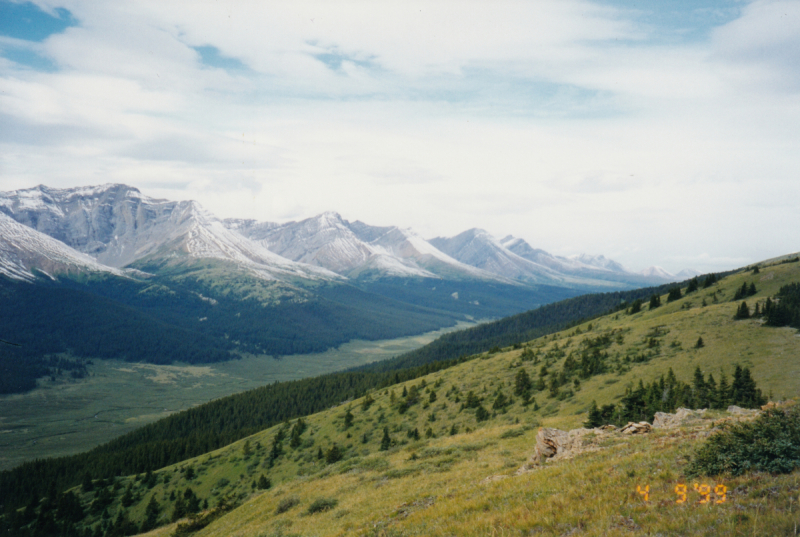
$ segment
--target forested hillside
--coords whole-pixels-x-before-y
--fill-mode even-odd
[[[706,454],[696,460],[690,447],[717,423],[753,412],[725,409],[732,404],[750,408],[800,394],[800,379],[785,372],[793,371],[800,342],[794,329],[772,326],[766,318],[800,279],[797,264],[749,268],[727,278],[699,278],[659,295],[535,339],[461,359],[394,371],[353,371],[288,383],[276,384],[206,404],[147,426],[81,456],[30,463],[0,475],[6,514],[0,521],[0,530],[33,537],[59,531],[63,534],[130,535],[164,525],[163,535],[279,535],[291,526],[291,532],[329,534],[384,528],[387,534],[483,535],[484,523],[519,532],[539,528],[545,533],[561,532],[565,526],[594,528],[592,535],[616,534],[618,519],[608,515],[609,488],[619,487],[623,515],[635,514],[638,524],[668,535],[676,517],[685,528],[701,510],[677,508],[655,524],[652,509],[632,511],[642,500],[634,485],[652,486],[653,495],[669,494],[705,461],[728,464]],[[618,432],[597,429],[586,434],[590,447],[562,466],[581,470],[554,489],[546,473],[556,464],[537,466],[542,478],[514,477],[515,471],[527,471],[538,425],[563,429],[653,419],[657,412],[674,412],[678,406],[709,409],[697,430],[652,432],[652,445]],[[731,513],[748,510],[748,529],[761,498],[750,501],[753,484],[768,478],[784,494],[792,482],[766,476],[722,478],[736,504]],[[763,467],[791,471],[800,461],[789,449],[766,455]],[[592,516],[583,518],[557,506],[566,493]],[[519,510],[534,501],[553,518],[529,517]],[[759,514],[772,528],[791,519],[784,515]],[[507,479],[515,495],[498,495],[500,479]],[[765,438],[780,431],[779,424],[762,434]],[[662,510],[672,502],[652,503]],[[751,314],[741,316],[744,301]]]
[[[416,378],[431,372],[447,368],[469,358],[463,349],[476,349],[476,353],[503,344],[519,343],[547,334],[556,332],[587,317],[618,309],[628,301],[666,291],[663,287],[635,291],[589,295],[575,298],[471,329],[454,333],[457,344],[441,346],[442,338],[418,351],[392,359],[372,364],[359,370],[272,385],[218,400],[175,415],[132,432],[85,454],[30,463],[0,475],[0,489],[13,497],[16,491],[54,480],[62,486],[76,484],[85,471],[91,471],[94,475],[108,477],[121,473],[137,473],[156,469],[209,451],[282,421],[317,412],[345,400],[360,396],[368,391]]]

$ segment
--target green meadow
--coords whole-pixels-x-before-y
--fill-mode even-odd
[[[6,470],[32,459],[72,454],[85,451],[145,424],[201,403],[274,382],[316,376],[389,358],[425,345],[444,333],[468,327],[475,323],[461,322],[455,326],[410,337],[375,341],[352,341],[322,353],[287,356],[277,360],[267,356],[243,355],[241,359],[199,366],[187,365],[159,365],[96,359],[89,368],[90,376],[76,381],[41,379],[38,388],[28,393],[0,396],[0,470]]]

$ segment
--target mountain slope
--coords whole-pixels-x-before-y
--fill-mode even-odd
[[[17,222],[0,212],[0,274],[12,279],[28,281],[36,280],[35,271],[51,276],[58,274],[82,275],[96,273],[106,273],[121,276],[122,271],[100,264],[91,257],[74,250],[61,242]]]
[[[121,498],[129,486],[135,500],[124,516],[139,524],[152,497],[161,507],[157,522],[166,525],[177,504],[172,495],[187,497],[186,488],[213,508],[224,498],[242,507],[221,511],[199,535],[260,535],[290,530],[328,535],[378,528],[388,534],[481,535],[494,525],[516,533],[536,528],[552,533],[579,526],[592,535],[612,534],[633,524],[655,532],[707,533],[709,526],[692,529],[699,519],[710,525],[726,506],[675,506],[673,489],[684,480],[687,446],[708,432],[708,421],[700,429],[657,432],[645,437],[603,436],[598,447],[613,445],[615,449],[593,449],[565,464],[549,464],[519,477],[512,476],[532,454],[536,425],[568,429],[581,425],[593,400],[600,405],[615,404],[641,379],[648,383],[673,372],[678,380],[690,384],[696,367],[705,376],[730,377],[736,364],[750,368],[759,388],[780,398],[800,395],[800,376],[785,374],[796,369],[800,343],[795,330],[765,326],[757,320],[734,321],[735,293],[743,284],[756,283],[758,293],[747,300],[761,304],[787,284],[800,282],[796,262],[760,267],[760,273],[740,272],[664,306],[631,314],[617,312],[519,346],[473,356],[462,363],[408,380],[400,378],[357,399],[304,418],[304,427],[296,422],[276,425],[223,448],[147,475],[119,478],[108,505],[112,519],[122,513]],[[252,403],[270,390],[262,389],[185,412],[185,435],[192,443],[202,446],[211,423],[203,415],[242,420],[246,408],[262,414],[270,405]],[[750,494],[755,486],[770,490],[774,502],[796,490],[796,474],[783,480],[765,475],[723,478],[734,504],[726,517],[762,509],[763,497]],[[534,380],[560,379],[554,388],[534,388],[528,405],[515,391],[521,370]],[[787,507],[785,514],[766,515],[762,534],[775,534],[776,524],[794,524]],[[652,487],[653,504],[644,506],[635,485]],[[154,450],[131,451],[131,462],[145,463]],[[362,387],[355,382],[340,387],[348,399]],[[26,467],[27,475],[43,475],[44,461]],[[532,501],[551,518],[525,514]],[[95,495],[75,489],[76,498],[88,506]],[[85,524],[95,524],[103,516],[98,508],[88,513]],[[580,502],[581,510],[564,508],[564,497]],[[603,366],[584,374],[583,364],[588,360]],[[286,390],[280,400],[287,404],[291,392],[289,384],[272,388]],[[12,482],[2,473],[5,491]],[[489,411],[481,419],[477,406]],[[754,526],[748,514],[748,535]],[[727,417],[722,410],[710,417]],[[701,335],[706,346],[695,345]],[[333,383],[319,393],[329,394]],[[703,498],[695,493],[692,502]]]
[[[339,274],[353,278],[370,279],[389,277],[468,279],[511,282],[464,264],[440,251],[412,231],[393,227],[380,227],[370,226],[359,221],[350,223],[334,212],[328,212],[305,220],[283,224],[258,223],[253,221],[226,220],[225,225],[241,233],[272,251],[280,255],[296,261],[326,268]]]
[[[525,452],[505,453],[524,432],[501,437],[499,433],[534,420],[549,426],[574,427],[583,422],[592,399],[601,405],[617,403],[627,388],[642,379],[647,383],[672,369],[679,380],[690,383],[695,368],[719,378],[720,368],[729,378],[736,363],[751,368],[760,388],[782,398],[800,394],[800,376],[785,374],[796,369],[795,357],[800,349],[794,330],[764,326],[757,320],[735,321],[733,315],[740,302],[732,300],[743,283],[757,283],[757,293],[747,300],[762,304],[786,284],[800,281],[796,262],[762,267],[759,275],[743,271],[671,303],[631,315],[620,311],[519,346],[474,356],[421,378],[397,376],[392,388],[380,383],[370,395],[371,403],[363,399],[307,418],[308,431],[299,435],[299,444],[291,445],[289,427],[277,426],[254,435],[247,446],[242,442],[157,473],[157,484],[141,491],[139,503],[128,514],[133,518],[141,517],[153,486],[160,499],[189,486],[202,498],[213,498],[222,493],[241,497],[251,495],[250,483],[264,473],[282,493],[308,497],[334,486],[338,475],[373,476],[377,480],[439,491],[437,476],[454,485],[463,470],[445,449],[449,445],[465,445],[464,454],[491,448],[485,456],[501,453],[516,462],[505,468],[518,468],[530,453],[531,441],[525,442]],[[246,424],[246,412],[262,415],[270,409],[268,393],[281,391],[282,412],[291,412],[291,400],[311,402],[298,392],[292,397],[291,382],[221,400],[170,418],[176,427],[182,418],[187,441],[197,446],[207,445],[207,434],[231,418]],[[274,512],[274,494],[251,496],[262,511],[255,527],[241,510],[225,517],[247,535],[263,530],[263,524],[287,520]],[[562,379],[554,388],[534,388],[535,403],[525,404],[513,392],[521,369],[533,379]],[[365,389],[366,372],[337,375],[342,401]],[[381,512],[365,518],[328,518],[330,531],[339,531],[339,524],[371,525],[388,514]],[[330,450],[335,442],[344,456],[343,462],[328,465],[318,460],[316,453]],[[481,421],[470,405],[470,391],[490,414]],[[379,450],[385,426],[395,445],[384,454]],[[191,465],[200,473],[196,482],[177,471]],[[342,501],[354,506],[359,500],[344,488],[340,490]],[[148,460],[131,451],[127,464],[146,464]],[[595,360],[603,366],[582,374],[585,360]],[[324,389],[308,392],[330,394],[337,387],[331,376]],[[43,472],[49,462],[28,467],[27,472]],[[349,407],[355,417],[349,426],[344,418]],[[417,393],[414,403],[399,392]],[[486,466],[472,465],[484,469],[481,479],[493,473]],[[423,438],[428,427],[437,440]],[[215,532],[232,528],[221,521]],[[281,444],[278,452],[269,455],[272,444]],[[293,385],[300,386],[316,382],[311,379]],[[165,444],[158,449],[167,454],[170,448]],[[6,489],[10,474],[2,474]],[[706,346],[695,345],[701,335]],[[156,430],[167,422],[147,427]],[[283,419],[274,415],[273,424]],[[415,429],[421,436],[412,438]]]
[[[116,267],[125,267],[137,262],[141,264],[161,259],[173,263],[201,259],[219,259],[246,267],[255,275],[269,280],[282,280],[295,278],[333,280],[339,277],[329,271],[292,262],[265,249],[229,230],[215,217],[195,202],[158,200],[144,196],[135,188],[117,183],[94,187],[67,189],[52,189],[41,185],[35,188],[3,193],[0,197],[0,210],[19,222],[48,235],[79,251],[94,256],[99,262]]]

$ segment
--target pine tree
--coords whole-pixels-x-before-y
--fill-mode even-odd
[[[141,534],[148,532],[157,526],[158,517],[160,513],[160,506],[156,499],[155,494],[153,494],[150,499],[146,507],[145,513],[145,517],[139,530]]]
[[[688,294],[697,291],[699,287],[699,282],[697,277],[696,276],[690,280],[687,287],[686,293]]]
[[[505,395],[501,392],[498,392],[492,406],[493,410],[501,410],[508,406],[509,402]]]
[[[488,411],[481,405],[480,404],[476,410],[476,420],[479,422],[487,420],[490,418]]]
[[[584,424],[584,427],[589,429],[601,426],[602,425],[601,420],[601,416],[600,411],[597,405],[595,400],[593,400],[588,414],[587,420]]]
[[[749,309],[745,301],[743,301],[740,307],[739,307],[735,316],[735,319],[740,320],[749,319],[750,315]]]
[[[726,375],[725,376],[724,371],[721,375],[720,382],[717,391],[717,409],[725,409],[729,406],[730,402],[730,389]]]
[[[682,298],[682,295],[680,287],[675,287],[671,288],[668,293],[667,299],[667,303],[669,303]]]
[[[338,447],[336,443],[334,443],[331,448],[329,448],[325,455],[325,460],[327,464],[332,464],[339,461],[343,458],[343,454]]]
[[[655,294],[653,294],[650,299],[649,306],[649,310],[652,310],[657,308],[661,306],[661,300],[659,295]]]
[[[365,397],[363,398],[362,403],[362,410],[366,410],[373,404],[375,400],[373,398],[370,393],[367,393]]]
[[[351,411],[349,407],[348,407],[346,411],[346,413],[344,417],[344,428],[346,429],[350,428],[353,424],[354,416]]]
[[[260,490],[266,490],[270,488],[271,488],[271,481],[266,477],[262,474],[261,474],[257,483],[257,488]]]
[[[380,446],[380,451],[387,451],[391,446],[392,442],[391,438],[389,434],[388,427],[384,427],[382,440]]]
[[[694,373],[693,386],[694,395],[693,400],[693,408],[708,408],[708,399],[707,386],[702,372],[698,366],[697,366]]]
[[[186,502],[183,496],[179,494],[175,502],[171,519],[173,523],[174,522],[181,519],[185,517],[187,513],[186,508]]]
[[[123,507],[128,507],[134,503],[134,498],[132,492],[131,486],[129,484],[124,493],[121,499],[121,503]]]
[[[695,345],[695,348],[701,348],[705,346],[704,342],[702,338],[703,337],[698,337],[698,339]]]

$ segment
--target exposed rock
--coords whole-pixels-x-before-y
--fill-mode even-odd
[[[755,415],[759,413],[759,409],[746,409],[739,407],[735,405],[732,405],[727,408],[727,412],[733,415],[742,416],[750,416]]]
[[[638,423],[630,422],[619,431],[624,434],[639,434],[648,433],[652,430],[652,426],[647,422],[640,422]]]
[[[684,408],[679,408],[675,414],[659,412],[655,414],[652,426],[655,429],[666,429],[673,428],[685,425],[697,420],[705,417],[706,409],[696,410],[692,410]]]

